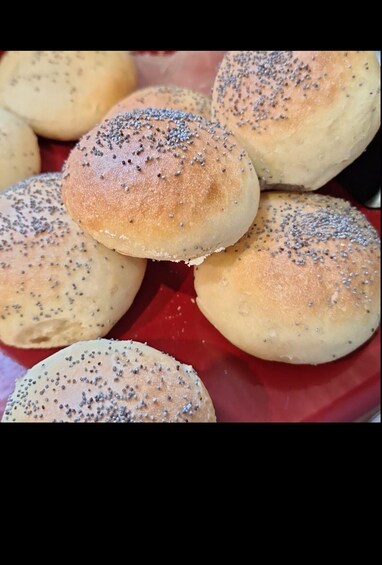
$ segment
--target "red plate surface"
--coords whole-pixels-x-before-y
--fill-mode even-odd
[[[212,398],[219,422],[283,422],[352,421],[363,418],[380,404],[380,328],[366,344],[350,355],[331,363],[317,366],[291,365],[260,360],[241,351],[227,341],[202,315],[196,306],[193,282],[193,269],[184,265],[165,262],[149,262],[144,281],[132,307],[107,336],[112,338],[138,340],[171,354],[181,361],[193,365],[205,384]],[[0,345],[0,418],[3,412],[8,395],[14,388],[15,379],[23,375],[27,369],[57,350],[23,350]],[[44,171],[55,171],[60,169],[71,148],[72,143],[59,143],[41,140],[40,144]],[[340,185],[333,181],[318,192],[351,199]],[[376,228],[380,234],[380,211],[360,208]]]

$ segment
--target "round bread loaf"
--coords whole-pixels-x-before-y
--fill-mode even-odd
[[[62,203],[60,191],[61,175],[50,173],[27,179],[0,193],[0,340],[6,344],[22,348],[47,348],[67,345],[79,340],[96,338],[105,335],[129,308],[142,282],[146,261],[121,256],[107,249],[82,232],[68,215]]]
[[[183,111],[202,116],[209,120],[211,119],[211,98],[200,93],[189,89],[173,86],[152,86],[137,90],[118,103],[107,113],[106,118],[112,118],[120,113],[137,109],[156,108],[166,108]]]
[[[306,190],[314,190],[322,186],[358,157],[374,137],[380,125],[380,67],[374,51],[231,51],[225,55],[214,84],[212,110],[213,117],[231,129],[248,152],[254,163],[262,185],[297,185]]]
[[[37,138],[31,128],[22,120],[10,112],[0,107],[0,191],[14,183],[27,177],[40,172],[41,161],[39,148]]]
[[[345,356],[369,339],[378,326],[380,317],[380,241],[376,232],[363,215],[344,200],[312,193],[264,192],[261,197],[258,214],[250,230],[238,243],[220,254],[209,258],[195,270],[195,286],[198,306],[210,322],[230,341],[242,350],[263,359],[299,364],[320,364]]]
[[[215,422],[216,418],[212,401],[204,385],[192,367],[180,363],[172,357],[142,343],[131,341],[116,341],[103,339],[79,342],[52,355],[29,370],[23,378],[17,381],[15,390],[9,397],[2,420],[4,422],[107,422],[111,423],[120,422]]]
[[[234,136],[219,124],[207,121],[201,116],[167,109],[146,109],[120,114],[110,120],[106,120],[83,137],[70,154],[64,170],[62,190],[64,202],[71,216],[87,233],[106,246],[129,256],[173,261],[199,259],[236,242],[249,228],[257,212],[259,196],[259,184],[254,168],[246,152],[238,144]]]
[[[39,135],[58,140],[75,140],[90,129],[103,118],[107,111],[118,101],[129,94],[136,86],[136,71],[133,59],[128,52],[120,51],[10,51],[5,54],[0,62],[0,104],[25,119]]]

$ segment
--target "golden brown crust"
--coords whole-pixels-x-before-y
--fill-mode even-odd
[[[134,60],[128,52],[122,51],[9,51],[0,60],[0,104],[21,117],[40,135],[54,139],[65,140],[77,139],[102,119],[106,113],[115,103],[128,94],[136,87],[137,78]]]
[[[249,227],[257,211],[259,192],[257,176],[247,154],[227,130],[198,116],[171,110],[147,109],[119,115],[111,120],[107,120],[83,137],[71,153],[65,167],[62,192],[65,205],[75,221],[99,242],[124,254],[161,260],[187,260],[207,255],[238,240]]]
[[[41,348],[65,346],[81,339],[92,339],[105,335],[129,308],[142,282],[146,265],[145,261],[121,256],[103,247],[79,229],[66,212],[60,195],[61,175],[50,173],[27,179],[0,193],[0,338],[5,344],[27,348]]]
[[[216,422],[214,407],[207,390],[192,367],[180,363],[172,357],[142,343],[131,341],[103,340],[77,343],[49,357],[28,371],[24,377],[17,382],[15,391],[9,398],[3,417],[3,422],[130,422]]]
[[[105,117],[110,119],[123,112],[137,109],[152,108],[167,108],[184,111],[202,116],[209,120],[211,119],[211,98],[192,90],[175,86],[150,86],[145,88],[135,91],[117,104],[109,111]]]
[[[366,341],[378,327],[380,314],[380,243],[377,233],[362,214],[341,199],[308,193],[304,194],[273,192],[264,192],[261,197],[258,214],[252,227],[238,243],[220,254],[209,258],[195,270],[195,285],[198,305],[206,316],[226,337],[240,348],[260,358],[295,363],[322,363],[344,356]]]
[[[41,163],[40,152],[37,137],[29,126],[21,119],[3,108],[0,108],[0,191],[6,188],[12,184],[27,177],[40,172]]]
[[[380,67],[373,51],[231,51],[225,55],[214,84],[212,115],[232,130],[247,150],[254,163],[260,179],[267,184],[285,184],[298,185],[310,190],[319,188],[359,156],[374,136],[380,126]]]

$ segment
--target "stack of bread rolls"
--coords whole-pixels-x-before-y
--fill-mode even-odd
[[[368,340],[380,323],[380,239],[365,217],[345,201],[310,191],[317,190],[358,157],[374,137],[380,125],[380,70],[374,51],[227,51],[215,77],[211,99],[200,92],[167,84],[137,90],[137,74],[132,56],[127,52],[9,52],[0,63],[0,166],[2,157],[2,119],[16,142],[16,149],[5,143],[10,156],[2,188],[40,169],[36,134],[58,140],[78,140],[62,170],[62,175],[33,177],[4,191],[0,206],[6,244],[1,248],[3,288],[0,304],[0,340],[19,347],[72,346],[32,369],[17,386],[7,405],[4,421],[216,421],[212,400],[195,372],[152,348],[132,342],[86,341],[105,335],[130,306],[142,282],[147,259],[194,264],[197,305],[209,321],[238,348],[263,359],[296,364],[323,364],[346,355]],[[32,383],[38,378],[47,390],[57,374],[64,384],[65,392],[46,391],[43,406]],[[87,363],[94,364],[94,373],[84,385],[80,377]],[[88,254],[85,262],[79,258],[85,248]]]

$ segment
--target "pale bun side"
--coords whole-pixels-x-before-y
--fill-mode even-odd
[[[277,185],[296,185],[305,190],[314,190],[324,185],[359,156],[371,141],[380,127],[380,67],[374,51],[231,51],[225,55],[214,84],[212,110],[213,116],[233,131],[248,152],[255,165],[262,187],[267,188]]]
[[[151,86],[137,90],[119,102],[109,111],[105,117],[109,119],[114,117],[120,113],[137,109],[152,108],[167,108],[184,111],[202,116],[209,120],[211,119],[211,98],[192,90],[175,86]]]
[[[201,116],[168,109],[144,109],[121,114],[110,120],[106,120],[84,136],[70,154],[63,172],[62,196],[69,214],[88,233],[102,244],[123,254],[159,260],[184,261],[199,259],[236,242],[248,229],[256,214],[259,197],[259,183],[252,163],[233,135],[220,125],[206,120]]]
[[[59,140],[73,140],[77,139],[101,120],[109,109],[118,101],[135,89],[137,80],[134,60],[127,51],[9,51],[0,60],[0,104],[18,115],[28,122],[35,132],[46,137]]]
[[[216,422],[214,407],[207,390],[193,368],[178,361],[169,355],[142,343],[131,341],[101,340],[79,342],[54,354],[36,365],[17,381],[15,391],[9,396],[2,422],[71,422],[75,423],[98,422],[108,423],[149,422]]]
[[[246,352],[262,359],[298,364],[318,364],[328,362],[347,355],[369,339],[378,328],[380,317],[380,240],[375,230],[363,215],[344,200],[312,193],[293,193],[265,192],[261,196],[259,210],[253,226],[239,242],[222,253],[209,258],[195,270],[195,285],[198,306],[207,318],[227,339]]]
[[[5,109],[0,107],[0,191],[6,188],[16,182],[32,175],[40,172],[41,163],[40,152],[37,137],[29,126],[20,118]]]
[[[96,338],[106,334],[128,309],[140,287],[146,269],[146,261],[122,256],[104,247],[85,234],[70,218],[63,205],[60,192],[61,174],[51,173],[29,178],[0,193],[0,340],[5,344],[21,348],[47,348],[65,346],[79,340]]]

